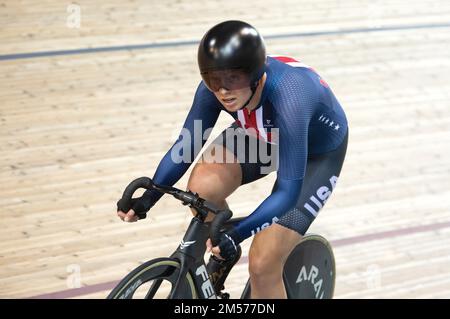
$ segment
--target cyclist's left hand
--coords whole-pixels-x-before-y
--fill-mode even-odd
[[[221,259],[230,260],[232,259],[236,256],[237,252],[237,246],[234,240],[230,235],[225,232],[221,234],[220,240],[218,245],[212,248],[212,244],[211,239],[208,239],[206,243],[207,248],[207,252],[212,252],[217,258]]]

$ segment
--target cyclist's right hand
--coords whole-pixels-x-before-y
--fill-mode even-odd
[[[122,221],[129,222],[135,222],[141,219],[145,219],[147,213],[151,208],[154,204],[152,200],[149,196],[145,196],[145,193],[142,197],[136,198],[131,199],[131,209],[127,212],[122,211],[119,207],[122,207],[121,203],[122,199],[117,202],[117,214]]]
[[[135,213],[133,209],[130,209],[127,214],[122,211],[117,211],[117,214],[120,219],[125,222],[135,222],[139,220],[139,218]]]

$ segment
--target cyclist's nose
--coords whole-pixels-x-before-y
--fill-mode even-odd
[[[229,90],[228,89],[224,87],[220,87],[218,92],[223,95],[225,95],[229,92],[231,91]]]

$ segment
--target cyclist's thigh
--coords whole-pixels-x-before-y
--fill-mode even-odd
[[[276,223],[294,231],[303,236],[317,216],[320,210],[322,209],[334,190],[344,162],[347,146],[348,132],[345,140],[336,150],[323,154],[311,156],[308,158],[305,175],[300,196],[295,207],[280,218]]]
[[[270,153],[270,145],[246,134],[235,122],[232,125],[221,132],[203,153],[199,162],[194,168],[190,176],[188,188],[193,191],[196,189],[198,193],[208,196],[210,200],[222,201],[241,185],[252,182],[263,177],[275,169],[270,164],[263,162],[260,156],[268,148]]]
[[[199,194],[202,197],[208,200],[219,204],[223,201],[240,186],[242,175],[241,168],[239,164],[235,159],[233,154],[224,147],[220,145],[211,144],[209,148],[202,154],[202,158],[200,160],[194,167],[189,178],[188,185],[188,189]],[[233,160],[224,161],[223,157],[231,158]]]
[[[234,156],[240,164],[242,174],[241,185],[247,184],[257,180],[276,170],[277,156],[276,146],[270,144],[249,134],[236,123],[234,123],[226,129],[214,140],[214,144],[225,146]]]
[[[264,265],[258,265],[260,263],[276,265],[278,260],[284,263],[292,250],[299,242],[331,194],[336,185],[337,179],[341,171],[346,152],[347,144],[347,136],[343,143],[334,151],[324,154],[308,158],[305,176],[300,196],[295,207],[284,215],[274,224],[262,231],[256,234],[251,247],[249,255],[250,266],[252,267],[252,262],[257,264],[253,265],[253,269],[266,269]],[[277,188],[275,184],[273,191]]]

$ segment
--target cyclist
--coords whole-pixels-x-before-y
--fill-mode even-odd
[[[202,80],[197,89],[192,106],[185,121],[182,133],[161,161],[153,177],[154,182],[166,185],[173,185],[180,179],[200,151],[197,143],[203,146],[221,111],[225,111],[236,120],[213,141],[193,168],[188,183],[187,188],[222,208],[228,207],[226,198],[240,186],[257,180],[276,170],[277,178],[271,193],[252,213],[231,228],[223,231],[219,244],[211,248],[211,241],[206,242],[208,249],[215,257],[211,258],[208,267],[220,275],[212,280],[216,283],[222,284],[228,270],[241,257],[239,243],[248,238],[254,237],[249,252],[249,268],[252,298],[287,298],[281,274],[283,266],[292,249],[297,245],[335,188],[345,158],[348,136],[348,127],[345,113],[328,85],[313,69],[293,58],[282,56],[267,56],[263,39],[256,29],[243,21],[225,21],[211,28],[203,37],[198,48],[198,62]],[[129,212],[117,212],[123,221],[133,222],[146,217],[146,213],[163,195],[151,189],[135,200]]]

